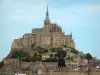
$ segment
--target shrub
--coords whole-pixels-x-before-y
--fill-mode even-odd
[[[4,63],[2,62],[0,62],[0,70],[4,65]]]
[[[25,55],[26,54],[22,51],[13,51],[11,55],[11,58],[15,58],[22,59]]]
[[[71,50],[72,53],[77,54],[78,54],[78,51],[76,50]]]

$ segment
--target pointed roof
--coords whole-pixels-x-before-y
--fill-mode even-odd
[[[49,16],[48,9],[48,4],[47,7],[46,16]]]
[[[49,15],[48,8],[48,4],[47,7],[46,16],[45,21],[48,22],[49,21],[50,23]]]

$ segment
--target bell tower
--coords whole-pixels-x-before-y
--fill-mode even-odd
[[[49,17],[48,6],[47,4],[46,16],[44,22],[44,31],[49,32],[51,24]]]

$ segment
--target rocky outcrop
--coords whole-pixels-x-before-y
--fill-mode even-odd
[[[14,59],[13,58],[9,59],[4,59],[3,62],[4,62],[4,66],[0,69],[0,71],[5,72],[17,72],[19,69],[19,65],[20,67],[19,63],[20,64],[18,59]]]

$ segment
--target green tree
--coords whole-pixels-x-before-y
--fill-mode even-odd
[[[88,61],[88,75],[90,75],[90,68],[89,61],[92,60],[92,55],[89,53],[86,54],[86,58]]]
[[[92,60],[92,55],[89,53],[86,54],[86,59],[88,60]]]
[[[78,51],[76,50],[71,50],[72,53],[77,54],[78,54]]]
[[[67,60],[73,60],[73,58],[69,56],[67,56],[69,57],[65,59]]]
[[[2,62],[0,62],[0,70],[4,65],[4,63]]]
[[[25,55],[23,51],[13,51],[11,55],[11,58],[17,58],[21,60]]]
[[[53,54],[50,54],[50,58],[54,57],[53,56]]]
[[[65,67],[66,66],[65,63],[65,59],[63,57],[59,57],[58,60],[58,67]]]
[[[33,56],[29,59],[31,60],[29,61],[36,62],[37,58],[37,56]]]
[[[42,58],[41,54],[37,55],[35,52],[34,57],[33,55],[30,59],[30,61],[34,62],[43,60],[42,59]]]
[[[42,59],[42,57],[38,55],[36,58],[36,60],[41,61]]]
[[[56,52],[56,48],[51,48],[52,53],[53,52]]]
[[[48,51],[49,50],[39,47],[36,48],[37,52],[38,52],[42,54],[43,53],[47,53]]]
[[[31,61],[31,57],[29,56],[27,56],[23,58],[22,61],[25,62],[30,62]]]
[[[65,57],[66,55],[66,51],[61,50],[57,50],[57,55],[58,57],[62,56]]]
[[[63,47],[68,47],[65,45],[63,45]]]

